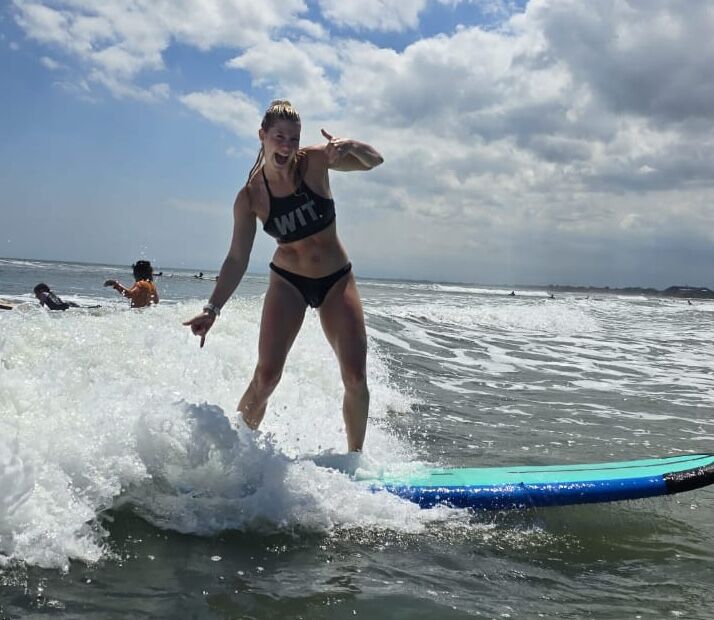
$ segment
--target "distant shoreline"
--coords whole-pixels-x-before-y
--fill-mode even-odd
[[[368,280],[375,280],[389,282],[406,282],[418,284],[441,284],[450,286],[491,287],[527,290],[545,290],[549,292],[597,294],[614,294],[638,296],[644,295],[658,297],[714,299],[714,291],[706,287],[686,286],[671,286],[663,290],[656,289],[652,287],[622,287],[570,285],[556,284],[543,285],[523,284],[498,284],[477,282],[448,281],[368,276],[362,276]],[[121,268],[126,269],[126,265],[119,264],[36,258],[8,257],[0,257],[0,260],[39,262],[80,265],[84,266]],[[202,271],[206,274],[218,273],[219,269],[161,266],[158,271],[191,273],[191,277]],[[268,270],[264,271],[249,271],[246,275],[263,276],[268,274]],[[195,279],[213,280],[215,276],[207,276]],[[170,277],[173,273],[167,273],[165,277]]]
[[[686,299],[688,298],[707,299],[714,299],[714,291],[705,287],[681,286],[671,286],[663,290],[653,288],[633,287],[614,288],[610,287],[599,287],[549,284],[546,288],[552,292],[574,292],[592,294],[600,294],[643,295],[657,297],[666,297]]]

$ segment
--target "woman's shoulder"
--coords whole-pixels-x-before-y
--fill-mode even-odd
[[[240,196],[241,194],[246,195],[246,194],[255,193],[258,186],[262,181],[262,166],[252,174],[245,184],[240,190],[238,195]]]
[[[254,174],[238,192],[233,207],[234,213],[234,217],[240,213],[244,217],[251,215],[264,219],[261,215],[268,208],[267,203],[267,191],[262,176],[262,167]]]
[[[240,201],[245,201],[249,204],[253,204],[260,194],[262,187],[262,168],[253,175],[239,191],[236,198],[236,204]]]
[[[328,161],[321,144],[300,149],[300,172],[299,177],[306,180],[310,186],[322,185],[328,171]]]

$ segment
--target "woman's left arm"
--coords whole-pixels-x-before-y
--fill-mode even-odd
[[[379,152],[373,147],[365,143],[350,139],[342,139],[334,137],[323,129],[321,131],[328,142],[324,147],[324,152],[328,162],[328,168],[341,171],[369,170],[383,163],[383,158]]]

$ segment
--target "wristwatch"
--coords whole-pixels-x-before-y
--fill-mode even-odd
[[[216,317],[220,316],[221,310],[217,305],[211,303],[207,303],[207,304],[203,306],[203,311],[206,312],[214,314]]]

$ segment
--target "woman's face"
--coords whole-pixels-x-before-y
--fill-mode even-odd
[[[301,127],[300,123],[287,120],[277,120],[267,131],[262,129],[259,132],[259,136],[263,144],[266,162],[277,168],[285,168],[289,166],[293,160],[299,148]]]

